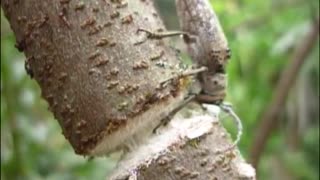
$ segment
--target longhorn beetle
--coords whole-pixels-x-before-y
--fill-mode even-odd
[[[199,69],[194,70],[189,72],[180,74],[179,76],[197,75],[197,77],[201,84],[202,90],[200,94],[193,94],[183,102],[181,104],[177,109],[173,111],[170,115],[174,114],[192,100],[196,100],[200,103],[204,103],[217,105],[235,121],[237,125],[238,131],[236,139],[231,146],[221,152],[233,149],[237,145],[241,138],[242,132],[242,124],[240,119],[234,112],[231,106],[223,102],[226,96],[227,78],[225,71],[226,66],[231,55],[227,40],[217,17],[207,0],[176,0],[176,7],[179,20],[182,31],[162,32],[154,32],[141,28],[137,30],[147,34],[147,38],[152,39],[158,39],[180,35],[182,35],[187,46],[188,52],[192,59]],[[167,81],[175,79],[178,77],[171,77],[173,78],[167,80]]]

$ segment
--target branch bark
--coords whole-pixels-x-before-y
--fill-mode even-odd
[[[118,148],[122,145],[137,139],[148,138],[155,126],[159,124],[160,120],[175,108],[187,94],[189,79],[185,78],[178,82],[171,83],[164,87],[159,87],[159,83],[180,71],[180,62],[175,50],[168,46],[167,42],[160,40],[151,40],[143,41],[146,34],[137,34],[137,29],[142,28],[153,30],[165,30],[162,22],[150,1],[96,0],[80,1],[70,0],[48,1],[29,0],[25,1],[13,0],[2,0],[1,5],[8,19],[17,39],[17,48],[25,53],[30,72],[38,83],[42,91],[42,96],[47,100],[51,110],[61,126],[63,133],[74,149],[77,154],[88,155],[102,155]],[[214,158],[227,159],[224,154],[219,158],[214,153],[214,149],[222,149],[230,143],[220,134],[226,134],[220,124],[212,126],[212,120],[208,117],[195,117],[190,120],[183,121],[180,117],[179,124],[167,129],[156,135],[141,146],[136,147],[120,164],[113,177],[129,177],[126,169],[137,173],[136,179],[148,179],[152,175],[159,179],[169,178],[168,174],[163,174],[164,169],[162,163],[168,157],[174,157],[176,162],[171,164],[169,173],[175,171],[174,179],[183,179],[184,175],[198,179],[215,178],[231,179],[235,177],[254,178],[254,171],[249,165],[245,164],[239,153],[228,155],[230,160],[226,162]],[[189,147],[188,142],[196,140],[196,147]],[[203,166],[199,165],[200,160],[208,159]],[[145,147],[151,147],[154,151],[146,151]],[[206,151],[202,157],[199,156],[200,151]],[[140,167],[145,167],[146,171],[142,172]],[[158,143],[163,144],[160,148]]]
[[[135,134],[151,129],[160,122],[162,116],[172,109],[185,95],[185,87],[179,83],[169,84],[165,87],[159,88],[159,82],[167,79],[180,70],[180,62],[175,51],[161,40],[155,41],[150,40],[144,41],[145,33],[137,33],[138,28],[144,28],[152,30],[160,30],[164,28],[161,20],[154,10],[152,2],[146,1],[133,1],[129,3],[122,1],[72,1],[68,0],[52,1],[39,1],[35,0],[21,1],[8,1],[1,4],[15,34],[17,41],[17,48],[25,53],[29,70],[41,87],[42,95],[48,102],[51,109],[63,130],[63,133],[78,154],[89,155],[101,155],[114,150]]]
[[[251,180],[255,179],[255,170],[243,160],[239,151],[231,151],[223,153],[216,152],[231,145],[230,138],[225,130],[219,122],[217,117],[203,113],[194,114],[189,118],[183,117],[181,111],[170,123],[168,127],[161,129],[160,133],[151,137],[147,143],[139,147],[125,156],[111,175],[106,179],[115,180],[131,179],[148,180],[178,180],[186,179],[209,180],[226,179],[230,180],[237,179]],[[194,106],[191,112],[194,112]]]
[[[251,162],[254,167],[257,167],[259,161],[267,140],[275,128],[277,123],[277,117],[279,113],[283,108],[286,98],[290,89],[294,83],[300,69],[305,61],[312,50],[314,45],[317,41],[319,33],[319,16],[312,26],[311,30],[303,42],[297,46],[295,50],[291,59],[291,63],[285,68],[281,75],[274,92],[275,92],[271,102],[270,103],[263,114],[259,125],[257,129],[255,138],[252,145],[250,152]]]

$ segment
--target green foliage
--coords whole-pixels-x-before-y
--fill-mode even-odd
[[[232,57],[228,66],[229,87],[227,100],[231,102],[244,124],[244,133],[240,146],[242,154],[248,159],[249,155],[248,150],[255,135],[257,125],[274,92],[274,87],[282,71],[290,61],[295,47],[304,40],[312,22],[312,17],[319,16],[319,0],[276,0],[264,1],[242,0],[210,0],[218,15],[232,49]],[[48,105],[40,96],[41,92],[39,86],[27,76],[24,70],[24,55],[14,48],[15,40],[7,22],[1,13],[1,179],[103,179],[106,175],[115,165],[116,157],[95,159],[89,162],[84,158],[76,155],[61,133],[59,125],[47,109]],[[291,90],[288,97],[288,102],[279,120],[278,128],[269,139],[258,170],[259,179],[280,179],[285,176],[291,179],[319,179],[319,104],[318,100],[319,96],[319,43],[317,43],[302,68],[295,86]],[[158,0],[157,4],[170,29],[178,28],[177,21],[171,8],[174,4],[172,0]],[[295,138],[298,144],[290,144],[291,134],[290,124],[294,118],[298,119],[299,129]],[[226,127],[234,133],[235,129],[232,124],[226,121]]]
[[[243,138],[240,144],[240,148],[245,156],[249,157],[248,150],[256,133],[256,128],[262,113],[269,103],[274,92],[274,86],[278,79],[281,72],[291,59],[295,47],[305,39],[305,35],[309,32],[313,18],[318,16],[319,12],[319,2],[315,0],[305,1],[300,0],[264,1],[257,1],[243,0],[234,1],[212,0],[211,2],[219,17],[222,25],[228,38],[232,51],[232,56],[228,68],[229,81],[228,98],[233,104],[244,123],[244,133]],[[288,132],[285,132],[288,128],[286,124],[273,134],[269,140],[260,166],[258,170],[259,175],[259,179],[281,179],[281,174],[278,176],[272,176],[271,159],[279,157],[278,152],[286,156],[280,159],[284,173],[292,179],[319,179],[319,113],[315,113],[307,119],[300,118],[299,122],[308,124],[306,128],[300,133],[297,141],[301,142],[295,150],[291,151],[287,142],[290,138]],[[303,88],[311,88],[314,94],[311,98],[317,99],[319,96],[319,43],[317,43],[301,70],[299,78],[302,76],[307,76],[304,83],[308,86]],[[285,113],[284,117],[279,118],[280,123],[290,121],[289,116]],[[292,91],[301,88],[296,84]],[[316,107],[320,107],[317,100]],[[293,96],[300,95],[296,92]],[[289,98],[300,98],[289,96]],[[306,136],[312,132],[312,135]]]

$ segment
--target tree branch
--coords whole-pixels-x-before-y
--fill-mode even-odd
[[[178,116],[172,120],[168,127],[161,130],[160,134],[155,135],[144,145],[139,147],[127,155],[118,165],[114,172],[106,179],[115,180],[129,179],[150,180],[170,180],[174,179],[178,180],[187,179],[207,180],[224,179],[241,179],[250,180],[255,179],[255,170],[242,159],[239,151],[231,151],[220,154],[216,152],[231,145],[230,138],[225,130],[218,121],[217,117],[213,117],[206,114],[199,114],[188,119]]]
[[[165,30],[162,22],[150,1],[95,0],[79,1],[62,0],[58,1],[18,0],[2,0],[1,5],[16,36],[18,49],[25,52],[27,67],[40,86],[43,96],[48,102],[51,110],[61,126],[63,133],[78,155],[102,155],[127,145],[132,141],[148,138],[155,126],[184,100],[190,83],[187,78],[183,78],[177,83],[170,83],[164,87],[159,86],[160,82],[167,79],[180,72],[180,62],[175,50],[168,45],[164,40],[145,40],[145,33],[136,33],[139,28],[154,30]],[[229,142],[224,138],[226,133],[220,125],[212,125],[212,119],[208,117],[196,117],[186,121],[180,118],[172,128],[165,129],[142,146],[133,146],[134,150],[120,164],[115,176],[128,177],[128,170],[136,174],[138,179],[149,179],[152,173],[157,178],[168,177],[162,171],[164,158],[175,156],[176,163],[170,163],[172,168],[169,172],[175,171],[177,179],[185,179],[180,175],[187,175],[194,178],[201,177],[223,177],[227,178],[240,177],[254,178],[254,170],[244,163],[239,153],[231,154],[229,160],[225,163],[226,156],[217,157],[213,153],[216,148],[226,147]],[[199,162],[207,158],[207,169],[200,167]],[[140,173],[141,168],[147,161],[146,171]],[[200,157],[199,152],[205,150],[206,154]],[[193,170],[191,165],[196,165]],[[180,165],[184,167],[179,170]]]

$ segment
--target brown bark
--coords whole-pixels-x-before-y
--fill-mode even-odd
[[[159,82],[170,77],[179,70],[179,61],[174,50],[165,45],[162,40],[148,40],[142,43],[145,33],[137,33],[137,29],[141,27],[152,30],[164,29],[162,22],[156,13],[151,2],[147,1],[133,1],[129,3],[122,1],[72,1],[68,0],[52,1],[39,1],[35,0],[21,1],[12,1],[6,0],[1,4],[15,34],[17,41],[17,48],[24,51],[32,74],[41,87],[42,95],[48,102],[51,109],[62,128],[65,136],[78,154],[102,155],[115,149],[129,137],[144,129],[151,129],[160,121],[162,114],[170,111],[172,106],[184,96],[183,89],[178,83],[159,88]],[[148,117],[152,115],[153,119]]]
[[[169,126],[161,130],[161,134],[151,137],[145,145],[141,146],[130,153],[120,162],[114,172],[106,179],[115,180],[129,179],[150,180],[178,180],[186,179],[209,180],[215,180],[219,179],[230,180],[238,179],[249,180],[255,179],[255,171],[252,166],[246,163],[242,158],[239,151],[230,151],[222,153],[217,153],[222,149],[230,146],[230,138],[225,130],[218,121],[218,117],[213,117],[206,114],[198,114],[188,119],[178,115],[172,120]]]
[[[180,62],[175,51],[162,40],[149,40],[142,42],[145,37],[144,33],[137,33],[138,28],[154,30],[165,30],[163,25],[152,4],[149,0],[134,1],[110,0],[93,0],[89,1],[63,0],[56,1],[48,0],[39,1],[35,0],[2,0],[1,5],[8,19],[17,39],[17,48],[25,53],[31,72],[41,88],[43,97],[47,100],[51,110],[62,128],[63,133],[78,154],[87,155],[101,155],[116,149],[130,141],[147,137],[144,133],[150,133],[163,117],[178,105],[186,95],[186,91],[189,79],[185,78],[178,82],[173,81],[161,88],[159,83],[180,71]],[[213,128],[205,129],[200,127],[209,127],[207,122],[197,119],[200,129],[197,136],[204,138],[199,140],[199,145],[203,144],[209,150],[207,157],[212,166],[214,156],[210,157],[215,147],[220,148],[227,146],[227,141],[216,135],[210,135],[210,132],[223,132],[222,126],[216,126],[219,130]],[[176,149],[171,142],[160,148],[164,150],[171,147],[178,161],[188,158],[189,159],[180,165],[197,164],[200,158],[190,158],[194,151],[188,147]],[[157,160],[157,155],[150,152],[142,152],[143,156],[137,155],[141,151],[137,149],[132,152],[133,158],[142,158],[141,165],[134,163],[139,167],[149,158]],[[182,146],[191,139],[185,138],[179,139],[181,133],[169,138],[163,138],[160,142],[165,143],[173,138],[175,144]],[[160,164],[154,164],[151,170],[157,174],[158,178],[162,177]],[[226,177],[230,175],[225,172],[219,170],[220,176],[215,172],[209,173],[217,177]],[[243,174],[242,170],[231,168],[232,174],[236,175]],[[243,163],[242,159],[238,153],[233,164]],[[145,146],[157,147],[150,140]],[[208,172],[198,170],[205,177],[209,177]],[[138,179],[147,179],[148,174],[142,174]],[[121,174],[126,174],[125,169],[120,166]],[[189,127],[182,132],[188,132]],[[163,134],[169,134],[168,130]],[[196,179],[197,173],[193,173]],[[151,165],[155,161],[150,161]]]

